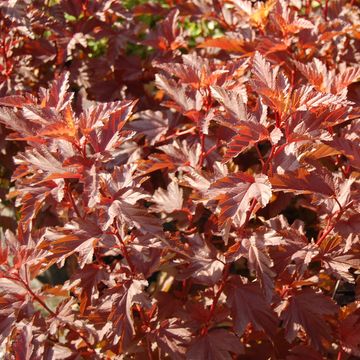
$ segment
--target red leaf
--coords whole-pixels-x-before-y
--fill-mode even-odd
[[[59,228],[55,229],[47,228],[47,229],[38,245],[39,248],[49,250],[57,260],[58,263],[63,264],[66,258],[75,253],[77,253],[80,268],[82,268],[87,264],[91,263],[93,259],[94,248],[97,246],[100,241],[106,242],[106,239],[114,235],[104,234],[97,224],[89,220],[76,219],[66,224],[64,228]]]
[[[40,182],[49,180],[60,179],[78,179],[81,177],[81,173],[74,167],[66,166],[45,147],[41,147],[38,151],[37,149],[28,150],[23,154],[18,155],[16,160],[17,164],[26,164],[31,170],[35,170],[42,177],[37,180],[35,176],[35,181]]]
[[[98,285],[109,278],[109,274],[100,266],[96,264],[89,264],[85,265],[81,272],[75,274],[71,277],[70,282],[64,289],[72,289],[72,291],[80,293],[80,313],[83,314],[88,306],[93,304],[95,302],[95,298],[99,296]]]
[[[193,342],[189,349],[187,353],[187,359],[197,359],[220,360],[230,360],[234,357],[230,354],[242,354],[244,350],[243,346],[239,338],[232,333],[224,329],[214,329],[209,331],[206,335],[200,337]]]
[[[358,270],[360,269],[360,260],[357,254],[340,254],[335,252],[324,256],[321,258],[324,268],[326,272],[332,274],[336,277],[347,282],[354,282],[354,276],[351,274],[350,269],[351,268]]]
[[[144,234],[149,233],[154,234],[158,234],[162,232],[161,224],[158,218],[149,213],[147,209],[142,207],[139,205],[130,203],[125,200],[114,200],[108,210],[108,218],[106,222],[103,227],[104,230],[108,229],[113,223],[114,219],[116,218],[120,220],[120,224],[126,224],[130,228],[136,227],[139,230]]]
[[[263,240],[261,236],[254,235],[241,241],[242,248],[240,252],[245,255],[248,260],[248,265],[251,272],[255,271],[258,278],[266,296],[266,300],[270,302],[273,296],[274,286],[274,276],[277,274],[272,270],[273,262],[267,253]]]
[[[84,134],[87,134],[93,130],[107,126],[106,130],[113,134],[117,131],[120,131],[130,116],[137,101],[129,101],[119,101],[103,103],[96,104],[91,106],[80,116],[79,121],[79,126],[81,130]]]
[[[181,324],[181,320],[176,318],[171,318],[161,322],[159,328],[153,332],[150,336],[151,340],[156,342],[161,350],[170,355],[172,359],[178,360],[183,359],[186,352],[186,346],[190,339],[191,333],[189,329],[185,327]]]
[[[4,106],[21,108],[25,105],[29,104],[33,104],[35,100],[32,96],[26,94],[24,95],[13,95],[7,96],[0,98],[0,105]]]
[[[195,88],[199,88],[201,81],[201,73],[197,68],[197,64],[192,64],[172,63],[160,63],[155,66],[165,71],[170,75],[174,75],[180,79],[181,83],[189,84]]]
[[[177,140],[170,144],[160,146],[159,149],[161,150],[169,156],[174,165],[179,167],[183,166],[187,166],[189,165],[194,168],[197,166],[201,152],[201,145],[197,142],[192,143],[186,140],[180,141]]]
[[[342,71],[341,72],[341,73],[336,76],[332,85],[332,93],[337,94],[354,82],[358,81],[360,77],[360,66],[356,66],[358,67],[349,67]]]
[[[319,349],[329,346],[333,337],[332,329],[325,320],[325,315],[335,315],[338,311],[338,309],[334,302],[328,297],[309,288],[306,288],[300,291],[294,292],[281,303],[277,309],[286,331],[286,339],[292,343],[302,329],[305,332],[314,346]]]
[[[168,186],[166,191],[161,188],[157,189],[154,193],[152,197],[152,201],[154,201],[156,205],[151,208],[160,212],[162,211],[170,214],[177,210],[181,210],[183,206],[183,190],[179,187],[178,182],[172,181]]]
[[[22,327],[17,335],[13,345],[13,350],[15,357],[16,360],[30,360],[34,354],[33,355],[34,350],[34,346],[32,343],[33,339],[32,328],[32,324],[28,324]]]
[[[356,357],[360,357],[360,339],[359,335],[360,331],[360,301],[355,301],[357,302],[352,303],[347,306],[342,308],[339,332],[340,332],[341,345],[345,352],[352,355]]]
[[[318,58],[314,58],[311,63],[305,64],[299,62],[295,62],[296,66],[312,85],[314,85],[317,90],[321,92],[325,92],[328,90],[327,85],[329,81],[329,75],[326,66]]]
[[[186,259],[186,263],[189,263],[187,267],[181,269],[179,274],[180,278],[187,278],[191,277],[194,281],[196,283],[204,284],[209,286],[217,283],[220,279],[222,275],[225,263],[225,259],[212,245],[208,243],[201,237],[197,235],[187,237],[191,251],[188,259]]]
[[[229,218],[233,219],[237,216],[242,217],[249,209],[251,200],[255,199],[263,208],[267,205],[271,196],[271,185],[266,175],[256,175],[254,176],[239,172],[237,173],[220,179],[211,185],[208,194],[213,199],[218,200],[218,204],[220,211],[219,224],[223,225]]]
[[[265,140],[269,139],[269,134],[267,129],[263,125],[253,122],[242,122],[237,126],[237,130],[238,134],[233,137],[230,142],[223,160],[223,162],[226,162],[237,156],[243,152],[247,150],[259,142]]]
[[[246,124],[249,117],[246,106],[247,98],[246,89],[243,93],[241,90],[228,90],[218,86],[211,86],[211,92],[212,96],[221,103],[224,107],[226,111],[231,117],[231,121],[232,129],[235,130],[238,124]],[[224,123],[221,120],[220,123]],[[226,123],[223,125],[227,125]]]
[[[240,39],[223,36],[218,38],[210,38],[204,41],[197,46],[200,48],[206,48],[210,47],[219,48],[226,51],[230,52],[247,54],[247,55],[251,54],[254,50],[254,45],[250,42],[246,42]]]
[[[135,131],[139,134],[144,134],[146,137],[148,142],[152,145],[162,138],[161,137],[167,133],[169,126],[169,119],[163,113],[159,111],[154,111],[148,110],[139,114],[137,119],[128,123],[127,127],[131,130]]]
[[[253,78],[251,82],[252,87],[258,94],[262,95],[265,104],[271,107],[280,114],[287,112],[289,106],[290,86],[288,79],[283,74],[279,73],[279,67],[272,69],[270,63],[266,61],[264,57],[257,51],[254,56],[252,74],[253,72]]]
[[[228,303],[231,308],[231,312],[234,323],[234,327],[238,335],[243,334],[248,324],[251,323],[256,330],[263,331],[269,336],[275,333],[278,323],[276,316],[266,301],[262,294],[261,288],[256,283],[248,284],[243,284],[241,278],[233,276],[227,288],[226,292],[228,295]]]
[[[312,347],[304,345],[297,345],[293,347],[292,347],[290,351],[290,353],[286,358],[286,360],[302,360],[306,358],[306,359],[311,360],[323,360],[324,358]]]
[[[174,101],[170,103],[170,106],[183,113],[184,114],[193,110],[200,111],[202,106],[202,95],[198,92],[194,93],[186,90],[186,86],[182,84],[178,84],[172,79],[167,79],[164,75],[156,74],[155,81],[157,87],[165,91],[166,94]]]
[[[109,290],[107,292],[108,296],[107,297],[110,302],[111,310],[108,319],[113,325],[111,332],[115,334],[114,342],[122,351],[129,343],[132,337],[135,333],[134,322],[132,312],[132,306],[135,304],[139,304],[143,305],[147,303],[147,299],[143,289],[147,285],[147,281],[134,279],[134,280],[125,281],[123,284],[114,286]]]
[[[333,139],[334,140],[324,142],[328,145],[338,150],[349,159],[350,164],[357,169],[360,169],[360,147],[358,143],[347,139],[342,137],[337,137]]]
[[[49,90],[46,91],[43,98],[41,100],[41,105],[44,107],[52,107],[59,111],[63,110],[70,102],[73,96],[73,94],[67,91],[69,86],[69,72],[65,72],[58,76],[60,77],[53,82]]]
[[[178,9],[172,9],[168,14],[166,18],[161,22],[157,28],[157,32],[149,36],[143,43],[157,48],[163,51],[175,50],[181,47],[186,47],[185,41],[183,37],[182,29],[178,26],[180,19],[179,17],[180,13]]]
[[[288,171],[285,175],[276,174],[269,179],[272,185],[274,191],[296,192],[298,193],[307,194],[318,193],[324,195],[331,196],[335,196],[335,191],[333,187],[331,179],[325,179],[315,171],[309,172],[304,168],[300,168],[296,171],[290,172]]]

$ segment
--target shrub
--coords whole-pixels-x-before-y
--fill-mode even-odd
[[[347,1],[280,1],[255,2],[237,0],[217,1],[38,1],[1,2],[1,75],[0,122],[7,128],[2,130],[2,167],[3,208],[4,233],[0,250],[0,338],[6,358],[11,359],[184,359],[348,359],[360,356],[359,247],[360,219],[359,68],[359,8]]]

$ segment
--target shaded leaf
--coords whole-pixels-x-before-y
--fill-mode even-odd
[[[325,320],[325,315],[333,315],[337,313],[338,309],[334,302],[322,294],[316,292],[310,288],[306,288],[302,290],[294,293],[287,298],[278,306],[277,311],[279,314],[286,332],[286,338],[289,342],[293,342],[300,330],[304,330],[312,343],[317,349],[321,349],[328,345],[333,337],[333,333],[331,327]]]
[[[180,320],[176,318],[171,318],[161,322],[159,328],[151,334],[154,339],[162,351],[168,354],[174,359],[183,359],[186,352],[186,346],[192,336],[190,330],[182,325]]]
[[[195,340],[189,348],[186,358],[190,360],[191,359],[198,359],[221,360],[230,360],[233,358],[231,354],[242,354],[244,351],[243,346],[239,338],[232,333],[224,329],[214,329],[209,331],[206,335],[202,336]]]
[[[251,323],[256,330],[263,331],[269,336],[275,333],[278,323],[277,318],[262,294],[261,288],[255,283],[249,284],[243,284],[240,277],[233,276],[228,286],[226,292],[228,296],[228,303],[231,308],[231,312],[234,323],[234,327],[237,334],[242,335],[244,332],[248,324]]]

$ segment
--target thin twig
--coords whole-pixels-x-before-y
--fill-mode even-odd
[[[133,264],[129,254],[127,250],[126,245],[123,240],[119,233],[118,228],[117,220],[115,217],[114,221],[114,225],[113,223],[114,229],[115,229],[114,234],[118,239],[121,245],[122,250],[124,258],[125,258],[129,266],[132,273],[135,273],[136,271],[135,267]]]
[[[203,336],[204,335],[206,334],[210,325],[211,320],[213,317],[215,313],[217,304],[226,284],[226,282],[230,272],[230,264],[226,264],[224,268],[222,277],[221,282],[219,288],[216,293],[211,306],[210,309],[208,318],[204,327],[201,332]]]
[[[263,169],[264,167],[265,162],[258,146],[258,142],[257,144],[256,142],[255,147],[257,153],[262,166]]]
[[[72,195],[72,192],[70,187],[68,185],[67,190],[68,197],[73,208],[78,217],[82,219],[83,217],[80,212],[76,204]]]

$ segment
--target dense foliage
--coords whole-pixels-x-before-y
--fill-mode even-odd
[[[318,1],[168,0],[159,1],[73,0],[0,1],[0,74],[1,224],[3,228],[0,250],[0,342],[5,359],[265,359],[355,359],[360,357],[360,88],[360,10],[354,1]]]

